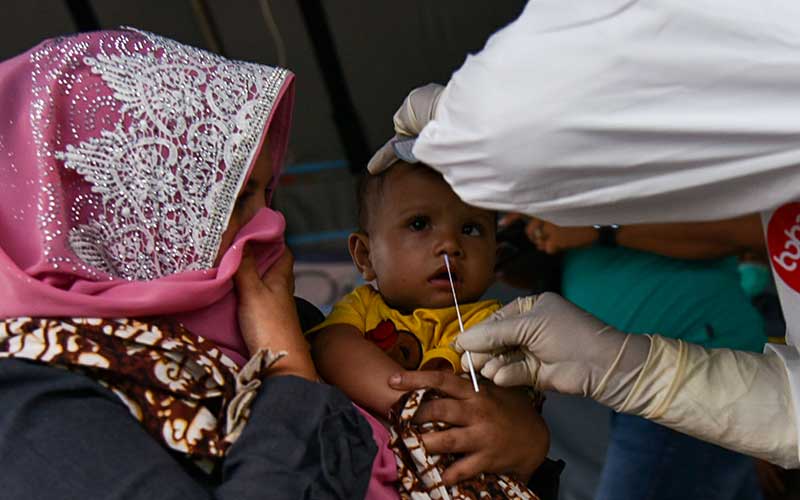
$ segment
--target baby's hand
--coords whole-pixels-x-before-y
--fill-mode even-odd
[[[303,337],[294,302],[293,258],[288,249],[260,279],[253,254],[246,248],[241,263],[234,279],[238,297],[238,311],[239,325],[247,347],[252,355],[260,349],[269,349],[273,352],[286,351],[289,355],[276,363],[273,373],[291,374],[314,380],[318,378],[310,357],[308,345]]]

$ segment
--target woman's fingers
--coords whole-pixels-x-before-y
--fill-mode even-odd
[[[261,285],[254,256],[248,246],[245,246],[240,265],[234,276],[234,283],[236,288],[240,295],[247,296],[249,292],[257,290]]]
[[[475,394],[470,381],[462,378],[452,373],[443,371],[405,371],[393,375],[389,378],[388,383],[393,389],[404,391],[408,391],[423,388],[429,388],[436,389],[456,399],[466,399],[471,397]]]
[[[469,454],[458,460],[448,467],[442,475],[442,479],[445,484],[449,486],[470,478],[476,476],[487,469],[489,465],[485,456],[478,454]]]
[[[293,265],[294,261],[293,256],[287,248],[261,278],[259,273],[256,260],[250,247],[246,244],[242,255],[242,259],[239,268],[234,276],[234,284],[241,295],[246,296],[265,287],[272,292],[284,292],[290,296],[294,293]]]
[[[290,295],[294,295],[294,282],[293,269],[294,261],[292,253],[286,248],[283,253],[278,259],[267,271],[262,278],[264,285],[271,289],[277,288],[280,290],[286,290]]]
[[[427,401],[421,405],[414,418],[413,421],[418,424],[437,421],[446,423],[457,426],[463,426],[469,423],[469,414],[462,400],[449,399],[436,399]]]
[[[525,481],[541,462],[547,451],[549,438],[545,424],[537,414],[525,392],[518,389],[503,389],[490,384],[483,385],[480,393],[472,393],[469,389],[469,383],[465,380],[470,398],[461,400],[444,398],[426,402],[418,412],[415,421],[440,421],[455,425],[449,429],[423,434],[422,439],[427,451],[432,454],[454,453],[464,455],[445,471],[444,479],[447,484],[452,484],[482,472],[510,472]]]
[[[476,440],[474,434],[474,430],[468,427],[455,427],[446,430],[426,433],[422,435],[422,440],[429,454],[462,453],[466,453],[476,451]]]
[[[234,277],[237,293],[239,297],[238,312],[238,323],[245,343],[251,355],[261,349],[269,349],[274,352],[286,351],[289,355],[277,362],[270,372],[274,374],[291,374],[313,380],[318,378],[308,350],[308,346],[302,334],[293,297],[293,258],[287,249],[261,278],[256,260],[251,250],[245,246],[239,268]]]

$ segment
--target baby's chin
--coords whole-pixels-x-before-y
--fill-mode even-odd
[[[404,314],[409,314],[415,310],[420,309],[441,309],[453,307],[454,305],[452,293],[446,294],[438,294],[420,299],[400,298],[393,298],[384,296],[384,302],[392,308]],[[480,298],[467,297],[463,299],[459,298],[459,304],[465,304],[478,301]]]

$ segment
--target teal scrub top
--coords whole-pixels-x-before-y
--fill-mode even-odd
[[[595,246],[566,252],[563,265],[562,292],[566,298],[619,330],[630,333],[656,333],[666,337],[676,338],[708,347],[725,347],[734,349],[761,352],[766,341],[764,321],[741,287],[736,258],[705,260],[680,260],[625,248]]]

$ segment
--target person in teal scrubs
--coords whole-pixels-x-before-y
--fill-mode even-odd
[[[594,246],[567,251],[563,259],[562,292],[566,298],[605,322],[623,331],[634,333],[656,333],[709,347],[725,347],[734,349],[761,352],[767,339],[764,333],[764,321],[742,288],[737,259],[733,257],[703,260],[682,260],[622,247]]]

